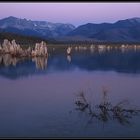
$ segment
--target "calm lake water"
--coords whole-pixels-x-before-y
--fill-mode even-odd
[[[86,49],[84,50],[73,50],[71,55],[67,56],[66,51],[59,51],[55,50],[49,54],[49,58],[43,58],[23,59],[13,58],[9,55],[1,55],[0,58],[0,130],[0,137],[140,137],[140,114],[138,110],[140,109],[140,50],[133,49],[123,50],[118,49],[104,50],[99,51],[99,50]],[[98,106],[104,103],[109,103],[111,107],[109,108],[117,107],[121,110],[115,114],[112,110],[104,111]],[[77,101],[81,102],[84,100],[83,102],[89,104],[82,109],[82,105],[76,104]],[[92,109],[92,113],[88,111]]]

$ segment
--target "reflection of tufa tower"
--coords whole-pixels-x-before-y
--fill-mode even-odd
[[[106,46],[104,45],[98,45],[98,50],[99,54],[100,54],[106,51]]]
[[[67,50],[67,58],[68,62],[71,62],[71,58],[70,54],[71,54],[72,47],[68,47]]]
[[[43,41],[40,43],[36,43],[34,51],[33,49],[31,53],[33,57],[40,56],[48,56],[47,47],[46,43]]]
[[[90,51],[92,54],[95,50],[95,47],[92,43],[90,46]]]
[[[4,66],[10,66],[11,65],[16,66],[16,65],[19,60],[18,58],[14,57],[13,57],[9,54],[4,54],[6,55],[2,55],[0,58],[1,60],[0,59],[1,64],[3,59],[3,62]]]
[[[71,56],[69,55],[67,55],[67,59],[70,64],[71,61]]]
[[[36,57],[32,58],[32,61],[35,62],[36,68],[39,69],[43,70],[46,69],[47,65],[47,59],[49,58],[43,57]]]
[[[17,45],[15,40],[12,40],[11,42],[6,39],[5,39],[2,45],[4,47],[0,49],[2,50],[1,51],[4,53],[8,53],[15,56],[23,53],[23,51],[19,44],[18,43]]]
[[[105,87],[103,87],[103,94],[102,103],[104,106],[107,102],[107,97],[108,89]]]

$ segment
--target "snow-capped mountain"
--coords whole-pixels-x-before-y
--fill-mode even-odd
[[[0,20],[0,27],[1,31],[6,31],[14,33],[19,33],[23,35],[29,35],[41,37],[46,38],[54,38],[58,36],[63,36],[70,32],[71,31],[75,29],[75,26],[71,24],[55,23],[44,21],[36,21],[28,20],[24,18],[24,19],[17,18],[12,16],[5,18]]]

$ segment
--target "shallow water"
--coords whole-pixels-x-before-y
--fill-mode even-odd
[[[124,52],[117,50],[105,51],[101,52],[97,51],[96,52],[86,50],[84,51],[75,51],[68,57],[65,52],[52,52],[47,59],[39,58],[20,60],[12,60],[11,56],[1,56],[2,58],[0,68],[0,133],[0,137],[140,137],[139,131],[140,127],[140,113],[131,116],[131,118],[124,118],[121,123],[111,112],[107,120],[92,118],[88,112],[78,110],[75,103],[78,99],[78,95],[80,91],[83,91],[87,100],[98,113],[99,116],[101,116],[102,111],[95,107],[106,100],[110,102],[114,106],[122,101],[128,101],[122,106],[127,109],[140,109],[140,84],[140,51],[128,50]],[[108,90],[105,98],[103,92],[104,88]]]

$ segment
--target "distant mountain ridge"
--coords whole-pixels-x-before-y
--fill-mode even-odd
[[[104,23],[98,24],[90,23],[83,25],[82,25],[78,27],[74,30],[69,33],[68,34],[67,36],[71,37],[78,36],[85,37],[85,39],[91,39],[96,41],[117,42],[135,42],[140,42],[140,18],[130,18],[132,19],[120,20],[114,23]]]
[[[120,20],[114,23],[103,23],[97,24],[93,23],[89,23],[82,25],[81,25],[76,28],[74,25],[70,24],[58,23],[54,23],[46,21],[34,21],[25,19],[22,19],[10,16],[10,17],[5,18],[0,20],[0,32],[6,32],[29,36],[34,36],[48,40],[53,39],[59,41],[83,41],[112,42],[140,42],[140,18],[136,17],[128,19],[122,20]]]
[[[6,31],[14,33],[18,33],[23,35],[27,35],[40,37],[45,38],[53,38],[58,36],[62,36],[65,35],[72,30],[75,29],[75,26],[71,24],[55,23],[53,23],[45,21],[36,21],[28,20],[24,18],[24,19],[17,18],[12,16],[5,18],[0,20],[0,27],[1,31]]]

